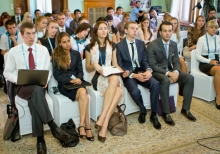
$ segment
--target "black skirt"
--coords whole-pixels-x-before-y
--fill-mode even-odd
[[[204,63],[200,62],[199,67],[200,71],[208,75],[211,75],[209,73],[212,67],[216,65],[212,65],[208,63]],[[219,57],[218,54],[215,54],[215,60],[219,61]],[[208,55],[206,56],[201,55],[203,56],[203,57],[208,59]]]

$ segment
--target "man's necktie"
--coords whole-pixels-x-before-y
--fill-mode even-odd
[[[133,47],[134,41],[133,43],[129,43],[131,44],[132,52],[132,58],[131,56],[132,61],[136,66],[134,67],[138,67],[138,65],[136,61],[136,59],[134,59],[134,45]]]
[[[167,60],[168,58],[169,53],[168,50],[168,45],[170,45],[165,43],[164,46],[166,54]]]
[[[34,58],[32,52],[32,48],[28,48],[29,54],[29,69],[31,69],[31,70],[35,69]]]
[[[17,18],[17,24],[21,23],[20,22],[20,20],[18,16]]]
[[[10,50],[13,46],[14,48],[14,43],[11,38]]]

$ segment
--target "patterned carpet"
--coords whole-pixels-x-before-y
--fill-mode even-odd
[[[155,130],[149,120],[150,110],[147,115],[147,121],[143,124],[139,124],[137,118],[140,113],[134,113],[127,116],[129,126],[128,127],[128,133],[122,137],[118,137],[112,136],[108,131],[106,143],[102,143],[97,140],[97,132],[93,126],[92,129],[96,138],[94,142],[90,142],[87,140],[80,139],[79,144],[73,148],[62,148],[60,144],[52,135],[50,131],[45,131],[45,139],[46,141],[48,154],[69,154],[73,153],[90,154],[135,154],[133,153],[142,154],[160,154],[158,153],[171,154],[214,154],[219,152],[205,148],[197,144],[197,139],[215,136],[219,136],[219,138],[202,141],[202,143],[212,148],[220,150],[220,111],[216,109],[213,102],[207,102],[193,97],[191,108],[192,113],[196,116],[197,120],[196,122],[192,122],[183,117],[180,113],[182,102],[182,97],[179,96],[178,101],[177,111],[171,115],[176,124],[175,126],[170,126],[164,123],[161,117],[158,118],[162,125],[162,130]],[[0,93],[0,154],[32,154],[36,153],[36,139],[29,135],[23,136],[21,140],[14,143],[10,141],[3,141],[2,138],[3,130],[6,118],[5,108],[8,101],[1,88]],[[91,120],[91,125],[94,126],[95,122]]]

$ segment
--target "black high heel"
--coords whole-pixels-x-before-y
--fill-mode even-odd
[[[99,133],[98,136],[98,140],[102,142],[103,144],[105,142],[106,138],[106,137],[99,136]]]
[[[219,106],[216,102],[216,96],[215,98],[215,105],[218,110],[220,110],[220,104]]]
[[[80,135],[80,128],[84,127],[82,128],[86,129],[85,128],[84,126],[79,126],[78,128],[79,136],[80,138],[85,139],[88,137],[85,135]]]
[[[94,141],[94,136],[90,137],[86,136],[86,139],[90,141]],[[84,129],[87,131],[87,130],[91,130],[91,128],[87,129],[89,128]]]
[[[99,130],[103,127],[97,124],[96,123],[94,127]],[[99,117],[98,115],[97,120],[98,122]]]

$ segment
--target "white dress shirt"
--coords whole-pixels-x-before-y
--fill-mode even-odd
[[[136,57],[133,57],[137,59],[136,60],[138,66],[135,67],[140,67],[138,59],[137,47],[136,46],[135,40],[134,38],[134,42],[130,42],[126,37],[126,39],[128,46],[130,56],[131,58],[131,62],[133,58],[132,56],[132,48],[130,43],[133,43],[134,49],[134,55],[136,55]],[[133,62],[132,63],[133,65]]]
[[[205,58],[201,55],[207,56],[208,54],[208,48],[206,39],[206,35],[203,35],[203,36],[199,38],[196,46],[196,59],[201,62],[205,63],[209,63],[210,61],[210,59]],[[220,37],[219,35],[215,35],[211,36],[207,33],[206,32],[208,40],[208,41],[210,52],[210,53],[214,53],[215,47],[215,38],[216,40],[216,50],[215,54],[219,54],[220,52]]]
[[[20,69],[25,69],[29,68],[29,53],[28,48],[30,47],[25,44],[23,43],[16,46],[9,51],[5,67],[4,74],[5,78],[10,81],[14,83],[18,82],[17,81],[18,71]],[[42,70],[50,70],[50,58],[47,48],[41,45],[34,43],[31,47],[33,49],[32,53],[33,53],[35,65],[35,69]],[[51,71],[50,71],[48,77],[48,82],[49,80],[51,75]]]
[[[59,27],[59,32],[66,32],[66,30],[65,25],[63,28]]]
[[[151,20],[154,24],[155,22],[155,24],[157,27],[158,29],[159,27],[163,21],[164,17],[163,19],[163,16],[157,16],[157,19],[153,18]],[[156,24],[157,21],[157,26]]]

